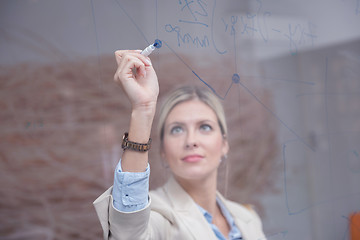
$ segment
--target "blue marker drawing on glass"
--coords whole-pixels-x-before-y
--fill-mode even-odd
[[[154,43],[154,44],[149,45],[149,46],[142,51],[141,54],[147,57],[148,56],[157,48],[161,48],[162,44],[161,40],[157,39],[156,39]]]

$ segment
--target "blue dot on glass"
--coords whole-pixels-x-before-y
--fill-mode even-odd
[[[234,75],[233,73],[232,80],[234,83],[239,83],[240,81],[240,76],[239,75],[235,73]]]

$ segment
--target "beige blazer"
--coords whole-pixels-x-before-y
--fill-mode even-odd
[[[149,193],[149,204],[143,209],[132,213],[120,212],[113,207],[112,186],[94,201],[94,205],[102,227],[104,239],[108,239],[155,240],[188,240],[192,239],[201,240],[218,240],[213,231],[193,200],[181,187],[174,178],[170,178],[168,182],[162,187]],[[226,200],[220,193],[216,193],[232,215],[245,240],[264,240],[265,237],[263,233],[261,221],[256,213],[239,204]]]

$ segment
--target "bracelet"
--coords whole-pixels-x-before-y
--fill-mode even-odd
[[[122,149],[126,150],[127,149],[140,152],[145,152],[149,150],[151,146],[151,138],[148,139],[150,140],[146,143],[141,143],[133,142],[128,140],[128,132],[125,132],[123,136],[122,145]]]

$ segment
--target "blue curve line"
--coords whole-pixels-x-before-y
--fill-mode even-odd
[[[216,4],[216,0],[214,0],[214,5],[212,13],[211,22],[211,39],[214,47],[216,51],[220,54],[224,54],[228,51],[227,50],[221,51],[218,49],[215,43],[214,38],[214,16]]]
[[[215,90],[214,88],[213,88],[205,81],[189,66],[174,50],[164,41],[163,42],[172,52],[188,69],[203,83],[218,97],[223,100],[226,98],[227,94],[229,91],[232,85],[232,81],[230,85],[230,86],[227,91],[224,97],[220,96]]]
[[[142,32],[140,28],[136,23],[127,12],[122,6],[119,2],[120,1],[116,0],[115,1],[119,6],[125,14],[134,25],[139,32],[141,34],[148,45],[150,44],[143,32]]]

